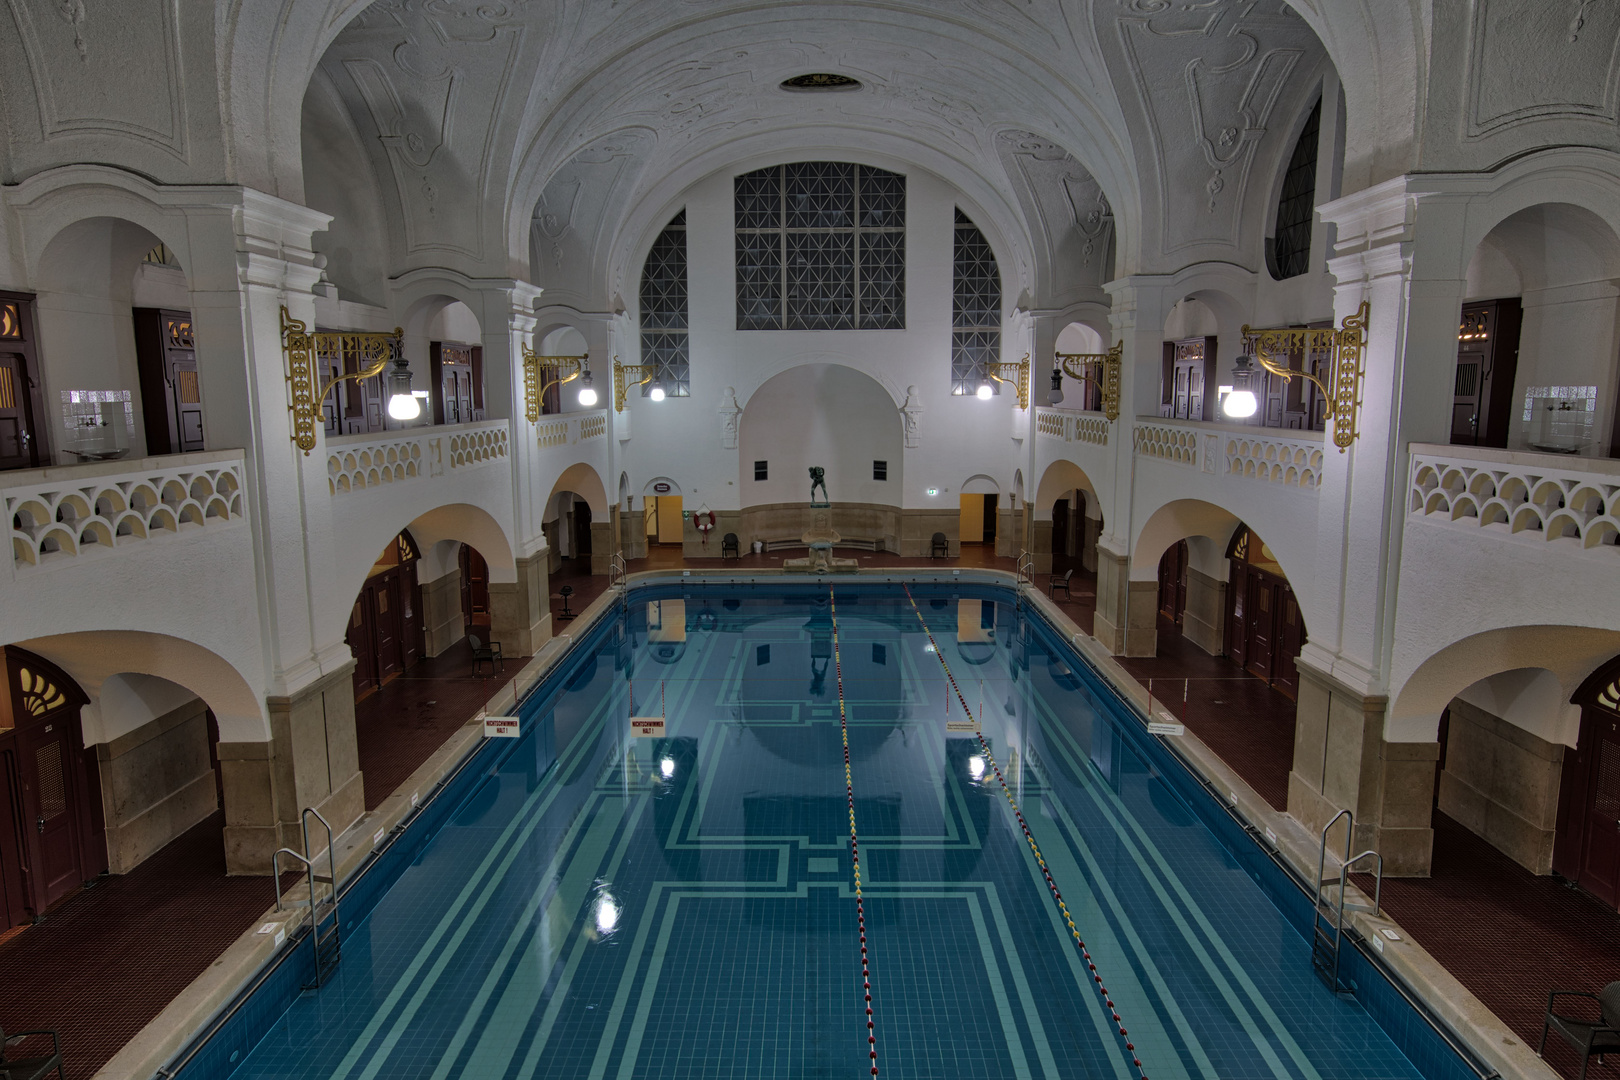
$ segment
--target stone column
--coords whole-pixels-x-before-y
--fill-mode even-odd
[[[1097,543],[1102,532],[1103,522],[1100,517],[1089,516],[1089,512],[1095,503],[1095,499],[1087,499],[1088,516],[1084,517],[1080,551],[1083,568],[1093,573],[1098,573]]]
[[[533,656],[552,634],[551,624],[549,578],[547,567],[550,549],[543,548],[528,557],[516,560],[516,581],[508,583],[490,583],[489,588],[492,625],[490,631],[492,640],[501,645],[504,656]]]
[[[1224,651],[1224,633],[1226,614],[1227,581],[1204,573],[1195,568],[1188,567],[1188,595],[1182,630],[1183,636],[1211,655],[1221,655]]]
[[[1043,519],[1037,517],[1032,523],[1032,545],[1031,550],[1034,560],[1033,571],[1037,574],[1051,574],[1053,566],[1053,522],[1050,517]]]
[[[268,697],[274,751],[270,766],[274,774],[282,846],[302,849],[301,815],[304,808],[315,808],[339,834],[365,812],[363,781],[358,762],[352,673],[355,661],[288,695]],[[312,834],[312,848],[318,842]]]
[[[612,523],[608,521],[599,521],[593,520],[590,526],[591,536],[591,574],[605,576],[609,573],[610,558],[614,552]],[[708,538],[714,554],[718,556],[721,533],[717,529]]]
[[[1439,779],[1438,804],[1440,809],[1533,873],[1543,875],[1551,872],[1565,746],[1545,741],[1523,728],[1459,698],[1451,702],[1445,765]]]
[[[1405,519],[1404,495],[1410,442],[1448,442],[1456,347],[1456,326],[1465,284],[1461,247],[1466,201],[1442,196],[1411,197],[1408,177],[1399,177],[1322,207],[1322,217],[1337,228],[1337,256],[1328,264],[1336,279],[1335,322],[1370,304],[1357,439],[1342,453],[1332,442],[1337,429],[1331,424],[1319,497],[1316,573],[1294,583],[1311,633],[1298,662],[1300,681],[1294,767],[1290,774],[1288,811],[1312,829],[1318,828],[1342,808],[1356,815],[1356,848],[1376,847],[1384,856],[1387,874],[1426,876],[1432,847],[1430,823],[1437,746],[1432,723],[1424,732],[1402,730],[1399,741],[1389,740],[1387,714],[1399,554]]]
[[[1094,636],[1114,655],[1155,656],[1157,644],[1157,582],[1131,581],[1129,559],[1100,542],[1097,549],[1097,606],[1094,621]]]

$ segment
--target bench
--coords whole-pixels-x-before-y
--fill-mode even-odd
[[[774,538],[762,538],[764,549],[767,553],[784,550],[805,549],[807,545],[803,539],[798,537],[776,537]],[[835,549],[840,548],[850,548],[874,552],[882,550],[882,540],[878,538],[844,537],[834,545]]]

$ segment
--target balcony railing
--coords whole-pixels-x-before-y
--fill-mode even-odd
[[[444,475],[445,471],[462,471],[509,458],[510,421],[488,420],[468,424],[414,428],[379,435],[374,433],[334,437],[326,440],[329,487],[334,496],[362,490]]]
[[[1110,423],[1102,412],[1069,410],[1047,407],[1038,407],[1036,411],[1036,429],[1039,437],[1049,438],[1066,443],[1080,443],[1101,446],[1107,445]]]
[[[1319,432],[1143,417],[1135,425],[1133,436],[1136,456],[1155,459],[1213,474],[1245,478],[1313,492],[1319,487],[1324,462],[1323,433]]]
[[[13,543],[14,565],[19,568],[43,566],[74,559],[104,556],[118,550],[206,529],[211,532],[245,524],[242,450],[229,450],[20,471],[0,475],[0,501],[4,506]]]
[[[1494,449],[1413,443],[1411,449],[1408,513],[1413,518],[1466,529],[1483,529],[1506,537],[1519,536],[1584,548],[1620,551],[1620,461]]]

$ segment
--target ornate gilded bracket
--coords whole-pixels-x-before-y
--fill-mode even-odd
[[[1329,404],[1333,425],[1333,439],[1342,454],[1359,436],[1358,425],[1364,369],[1365,334],[1370,310],[1369,303],[1364,300],[1356,313],[1345,317],[1339,328],[1292,328],[1253,330],[1245,324],[1241,332],[1247,342],[1252,340],[1255,358],[1262,368],[1286,381],[1299,377],[1315,385]],[[1308,372],[1290,367],[1285,360],[1280,362],[1274,357],[1295,352],[1328,354],[1328,377],[1326,381]]]
[[[529,423],[538,422],[541,415],[541,406],[544,393],[554,385],[562,385],[578,378],[585,372],[589,354],[574,356],[549,356],[536,354],[528,344],[521,346],[524,376],[525,394],[525,414]]]
[[[614,393],[615,411],[620,413],[624,410],[627,392],[629,388],[642,385],[652,381],[657,373],[657,365],[625,365],[614,359]]]
[[[1103,411],[1109,423],[1117,420],[1119,413],[1120,389],[1122,366],[1123,342],[1116,342],[1107,352],[1082,354],[1054,354],[1055,366],[1070,377],[1080,381],[1091,379],[1097,381],[1101,388]]]
[[[293,414],[293,440],[307,457],[315,447],[321,404],[337,383],[347,379],[364,379],[378,375],[389,362],[402,354],[402,329],[397,326],[393,333],[309,332],[305,322],[291,318],[286,306],[280,308],[282,344],[287,357],[290,409]],[[347,367],[350,356],[354,357],[355,369],[330,377],[315,394],[316,356],[333,356],[339,359],[340,367]]]
[[[1027,411],[1029,404],[1030,359],[1027,355],[1019,362],[995,362],[986,364],[984,370],[987,377],[999,383],[1015,384],[1020,408]]]

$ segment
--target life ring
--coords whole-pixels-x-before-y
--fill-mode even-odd
[[[713,511],[704,512],[700,511],[694,515],[694,523],[700,534],[703,543],[706,547],[707,535],[716,525],[716,516]]]
[[[718,620],[716,615],[711,611],[706,611],[699,612],[696,618],[696,625],[699,630],[706,631],[712,631],[716,628]]]

